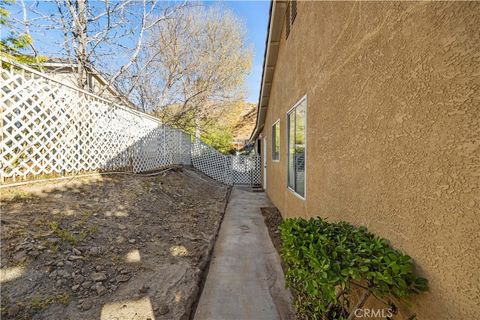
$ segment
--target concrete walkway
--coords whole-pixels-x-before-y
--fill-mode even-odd
[[[290,294],[284,287],[284,279],[279,257],[270,238],[259,207],[272,206],[263,192],[250,192],[242,188],[234,187],[231,194],[230,199],[222,225],[220,229],[206,281],[194,318],[198,320],[210,319],[221,320],[292,319]]]

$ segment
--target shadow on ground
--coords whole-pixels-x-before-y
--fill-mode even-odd
[[[194,302],[197,298],[200,280],[224,210],[227,191],[226,187],[189,168],[178,168],[155,176],[123,175],[107,175],[40,184],[1,190],[1,253],[2,319],[188,319]]]

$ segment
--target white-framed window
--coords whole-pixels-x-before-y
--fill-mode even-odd
[[[272,160],[275,161],[279,161],[280,159],[280,122],[278,119],[272,126]]]
[[[287,160],[288,188],[290,189],[303,198],[305,198],[305,194],[306,148],[306,119],[307,99],[305,95],[303,98],[294,105],[294,107],[287,112]]]

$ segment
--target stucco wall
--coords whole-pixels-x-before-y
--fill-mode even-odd
[[[70,86],[77,87],[77,75],[73,72],[68,72],[62,71],[64,72],[52,71],[47,69],[44,72],[54,79],[62,83]],[[101,91],[103,83],[100,83],[97,78],[89,74],[89,81],[92,81],[92,87],[88,91],[93,92],[91,93],[97,94]],[[125,104],[115,95],[109,90],[105,90],[101,95],[102,98],[109,100],[116,101],[121,104]]]
[[[334,220],[345,220],[357,225],[364,225],[413,257],[420,272],[429,279],[431,291],[415,299],[412,309],[420,319],[480,319],[480,40],[480,3],[357,3],[299,2],[297,17],[287,40],[282,36],[263,133],[268,137],[268,195],[285,217],[318,215]],[[304,95],[308,96],[307,117],[307,182],[306,201],[302,200],[286,189],[286,112]],[[281,125],[280,163],[271,162],[271,126],[279,117]]]

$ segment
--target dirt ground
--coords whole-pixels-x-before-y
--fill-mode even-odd
[[[154,176],[124,175],[107,175],[59,181],[1,190],[1,319],[188,319],[199,293],[199,287],[224,210],[228,188],[191,169],[179,168]]]
[[[283,221],[283,219],[280,213],[276,207],[262,207],[261,210],[263,216],[272,242],[275,248],[280,255],[281,247],[281,239],[280,232],[278,228]]]

